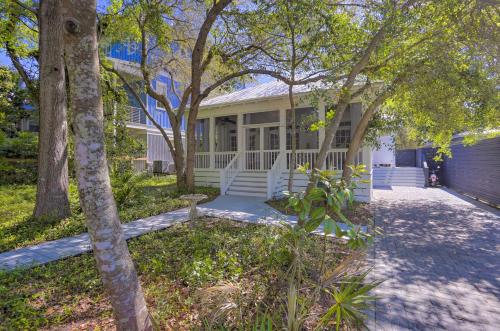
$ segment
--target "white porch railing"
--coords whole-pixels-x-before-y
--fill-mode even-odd
[[[347,147],[342,149],[331,149],[327,154],[324,168],[329,170],[343,170],[347,152]],[[319,151],[320,150],[297,150],[296,152],[295,169],[298,165],[302,166],[308,163],[309,165],[309,169],[318,168],[323,168],[316,165],[316,161]],[[290,169],[292,158],[292,152],[287,150],[286,155],[286,169]],[[355,158],[355,165],[362,163],[362,154],[361,150]]]
[[[281,154],[282,160],[279,164],[281,168],[289,170],[292,162],[292,152],[289,150],[285,152],[281,152],[278,150],[258,150],[260,151],[228,152],[216,152],[211,154],[208,152],[199,152],[195,154],[195,168],[200,169],[224,169],[240,154],[240,169],[250,171],[264,171],[272,169],[278,164],[276,161]],[[332,170],[343,170],[347,152],[347,148],[339,149],[328,150],[324,167],[321,167],[315,163],[320,150],[315,149],[305,150],[297,150],[294,169],[299,165],[304,166],[307,162],[309,165],[309,169],[316,168],[322,168]],[[355,165],[363,163],[363,154],[361,149],[355,159]]]
[[[195,155],[195,163],[194,167],[199,169],[203,169],[210,168],[210,152],[197,152]]]
[[[229,188],[232,182],[238,173],[239,171],[239,165],[240,153],[236,153],[232,159],[227,165],[226,167],[220,170],[220,190],[221,195],[225,195],[226,192]]]
[[[275,159],[270,169],[267,173],[267,198],[269,199],[273,198],[273,196],[275,192],[275,188],[280,177],[283,166],[284,165],[282,165],[285,154],[286,153],[282,153],[278,152],[278,154]]]
[[[244,151],[244,170],[252,170],[256,171],[263,170],[268,170],[272,168],[280,152],[279,150],[262,150],[258,151]]]
[[[316,164],[316,159],[318,154],[318,150],[296,150],[296,155],[294,164],[292,164],[292,151],[288,150],[286,153],[286,169],[290,169],[291,165],[294,169],[299,165],[300,166],[304,166],[307,162],[309,165],[309,169],[316,168],[317,168]]]
[[[215,152],[214,155],[214,167],[217,169],[222,169],[226,168],[228,164],[232,161],[232,159],[236,156],[237,152],[233,151],[234,152]]]

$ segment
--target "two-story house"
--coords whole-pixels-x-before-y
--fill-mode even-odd
[[[173,163],[173,159],[168,147],[163,137],[159,131],[145,115],[135,97],[128,91],[129,107],[129,115],[127,123],[127,127],[133,135],[142,140],[146,147],[146,155],[133,161],[135,169],[141,171],[151,168],[153,161],[163,160],[163,168],[166,172],[169,163]],[[112,61],[115,68],[127,74],[132,77],[137,77],[137,81],[142,81],[142,75],[140,69],[140,62],[141,58],[140,49],[140,45],[132,42],[126,43],[115,43],[106,48],[106,54],[108,59]],[[141,93],[142,99],[152,117],[163,127],[169,136],[173,137],[170,123],[166,112],[162,105],[153,98],[145,93]],[[179,104],[179,100],[173,94],[168,92],[171,87],[172,81],[167,75],[160,72],[154,79],[153,84],[156,91],[166,95],[169,99],[174,108]]]

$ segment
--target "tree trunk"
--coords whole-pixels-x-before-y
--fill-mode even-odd
[[[109,294],[118,330],[152,330],[152,322],[147,310],[143,293],[125,240],[111,188],[107,165],[104,138],[102,97],[100,89],[96,15],[96,0],[84,0],[78,1],[64,0],[64,34],[66,62],[68,70],[71,95],[71,106],[74,116],[75,156],[78,185],[82,209],[84,213],[97,265],[105,288]]]
[[[291,120],[291,156],[289,162],[289,173],[288,186],[287,188],[289,192],[293,192],[293,185],[294,175],[296,163],[296,151],[297,147],[296,138],[296,119],[295,106],[293,98],[293,85],[289,85],[288,92],[289,100],[290,104]],[[294,76],[292,73],[293,78],[294,80]]]
[[[49,216],[61,219],[69,216],[71,212],[69,203],[68,186],[69,181],[68,174],[67,125],[67,118],[63,48],[62,14],[61,9],[62,0],[43,0],[40,4],[39,15],[40,81],[39,106],[40,124],[38,158],[38,175],[36,201],[34,212],[35,217]]]
[[[186,187],[189,192],[194,192],[195,188],[194,161],[196,149],[196,139],[195,134],[196,120],[196,116],[191,116],[191,112],[196,111],[197,114],[198,109],[194,110],[190,109],[187,126],[186,135],[186,169],[185,173],[186,179]],[[214,139],[212,136],[208,139]]]
[[[343,179],[349,183],[351,179],[352,173],[351,169],[346,165],[354,165],[355,158],[362,143],[366,134],[368,127],[373,116],[378,109],[381,104],[383,103],[387,96],[387,92],[385,92],[376,97],[376,98],[368,107],[364,113],[355,130],[353,137],[351,141],[347,152],[342,175]]]
[[[172,126],[174,139],[173,138],[173,143],[175,150],[174,163],[176,171],[176,186],[178,190],[186,190],[187,186],[185,172],[185,161],[184,148],[181,131],[180,122],[176,126]]]

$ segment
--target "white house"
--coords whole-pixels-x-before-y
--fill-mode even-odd
[[[374,167],[395,167],[396,165],[395,151],[395,146],[393,137],[386,135],[388,136],[383,136],[379,138],[380,147],[373,150],[372,163]]]
[[[195,178],[197,185],[220,187],[221,194],[264,197],[269,198],[279,196],[283,190],[286,190],[290,166],[291,144],[291,124],[287,85],[278,81],[273,81],[224,95],[206,99],[201,105],[196,128],[197,150],[195,161]],[[316,107],[312,106],[311,94],[313,86],[298,86],[294,88],[296,96],[297,150],[297,164],[309,163],[310,167],[321,167],[315,163],[320,144],[324,138],[324,128],[312,133],[307,122],[318,119],[324,119],[329,106],[323,101],[316,102]],[[356,99],[350,105],[343,118],[325,162],[321,168],[342,171],[348,144],[362,113],[362,104],[360,99]],[[363,147],[359,152],[356,162],[365,164],[368,171],[366,177],[371,179],[371,147]],[[356,200],[370,202],[372,188],[371,184],[362,184],[356,192]],[[294,191],[302,189],[307,185],[307,177],[297,173],[294,177]],[[328,89],[316,84],[315,88],[322,88],[329,96],[334,96],[336,89]]]

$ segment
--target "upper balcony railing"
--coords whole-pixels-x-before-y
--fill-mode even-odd
[[[147,124],[146,121],[146,117],[142,110],[143,109],[137,108],[139,107],[128,106],[128,114],[127,121],[131,123],[140,124]]]

